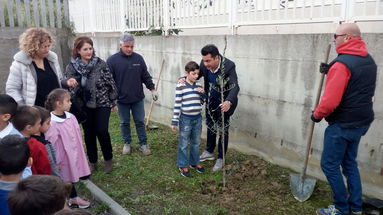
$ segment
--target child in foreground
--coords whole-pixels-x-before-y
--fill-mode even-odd
[[[63,89],[55,89],[49,94],[45,105],[47,109],[51,111],[51,126],[45,134],[45,137],[47,141],[51,142],[56,152],[57,165],[60,167],[60,173],[61,177],[64,181],[73,183],[77,182],[81,179],[90,175],[90,170],[83,147],[80,129],[78,122],[74,115],[68,112],[71,106],[71,97],[69,92]],[[78,196],[75,187],[73,185],[68,204],[71,206],[76,205],[80,208],[87,208],[90,206],[90,202],[84,200]]]
[[[30,151],[25,138],[19,135],[8,135],[0,140],[0,198],[0,215],[11,215],[8,207],[8,203],[7,199],[10,192],[16,187],[17,183],[21,180],[21,176],[26,166],[32,166],[32,160],[30,157]]]
[[[204,91],[202,87],[198,82],[197,79],[199,75],[199,67],[197,63],[193,61],[190,62],[185,65],[186,81],[183,83],[178,83],[176,89],[176,93],[173,118],[172,117],[171,130],[176,131],[179,124],[179,138],[177,158],[177,165],[179,168],[181,175],[185,177],[191,177],[189,167],[195,169],[202,174],[205,170],[200,163],[199,156],[199,152],[200,138],[202,130],[202,116],[201,114],[204,97]],[[190,139],[190,151],[188,151],[188,143]]]

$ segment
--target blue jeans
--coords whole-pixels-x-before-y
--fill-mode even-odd
[[[199,158],[199,154],[200,138],[202,130],[202,115],[195,119],[192,119],[186,116],[181,115],[179,122],[179,138],[177,158],[177,166],[183,168],[188,168],[189,165],[198,165],[200,162]],[[188,143],[190,139],[190,146],[189,157],[188,154]]]
[[[362,189],[360,176],[356,159],[358,151],[358,147],[361,136],[365,135],[369,128],[369,125],[357,128],[343,128],[337,123],[327,126],[325,131],[324,142],[324,146],[321,159],[321,167],[331,187],[333,194],[333,202],[336,208],[344,214],[348,214],[352,211],[362,211]],[[342,171],[347,180],[347,191],[343,179],[342,174],[339,167],[342,167]]]
[[[130,144],[132,140],[131,136],[130,121],[130,112],[132,112],[133,118],[135,123],[137,135],[139,140],[139,145],[143,145],[147,144],[147,137],[145,128],[144,117],[145,117],[144,102],[143,100],[142,100],[135,103],[125,104],[121,103],[117,103],[119,116],[120,118],[120,127],[122,135],[124,142]]]

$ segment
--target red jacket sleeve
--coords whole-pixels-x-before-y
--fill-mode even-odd
[[[33,160],[32,169],[32,174],[38,174],[51,175],[52,171],[50,163],[46,149],[44,145],[40,142],[33,138],[28,139],[28,144],[31,152],[31,156]]]
[[[325,89],[320,102],[316,108],[314,112],[314,118],[321,119],[331,114],[339,105],[342,99],[344,93],[348,85],[348,82],[351,76],[350,70],[342,63],[336,61],[331,67],[328,73],[325,86]]]

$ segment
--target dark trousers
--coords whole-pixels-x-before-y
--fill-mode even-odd
[[[216,146],[216,142],[217,134],[220,134],[222,128],[221,123],[222,125],[221,116],[221,112],[220,108],[214,107],[213,108],[209,107],[209,110],[206,111],[207,136],[207,144],[206,149],[209,153],[213,153]],[[226,114],[224,114],[224,129],[225,127],[224,141],[225,155],[228,147],[229,135],[230,115]],[[218,150],[218,158],[222,159],[223,158],[222,147],[222,135],[219,135]]]
[[[82,125],[84,130],[84,134],[85,144],[86,145],[88,158],[90,163],[96,163],[98,159],[97,146],[97,142],[96,137],[100,144],[103,155],[105,162],[113,158],[111,140],[110,135],[108,129],[109,121],[111,110],[110,108],[101,108],[97,108],[93,109],[86,107],[87,119]]]

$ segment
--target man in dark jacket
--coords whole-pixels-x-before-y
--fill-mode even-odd
[[[117,107],[119,111],[121,132],[125,143],[123,149],[123,154],[131,154],[131,148],[130,113],[131,111],[132,113],[136,127],[137,135],[139,139],[140,149],[144,155],[150,155],[151,151],[147,144],[147,138],[144,120],[145,115],[144,108],[144,100],[143,83],[151,91],[153,100],[157,100],[158,96],[153,83],[152,78],[148,72],[145,62],[142,56],[134,52],[133,53],[134,43],[134,38],[132,35],[125,33],[120,38],[120,51],[108,58],[107,63],[113,75],[118,91]]]
[[[319,122],[324,117],[329,124],[324,135],[324,146],[321,159],[321,167],[331,187],[333,194],[333,201],[334,205],[317,210],[317,214],[323,215],[362,214],[362,189],[360,176],[356,159],[361,136],[365,135],[374,119],[373,102],[377,71],[377,67],[372,57],[369,55],[365,44],[361,38],[361,34],[358,26],[355,23],[341,24],[337,29],[334,38],[338,55],[330,64],[326,82],[325,89],[320,102],[310,118],[315,122]],[[347,190],[344,183],[340,167],[342,167],[343,173],[347,180]]]
[[[222,128],[221,124],[221,109],[224,113],[224,126],[225,130],[224,139],[224,146],[225,150],[224,153],[226,153],[228,145],[230,118],[236,108],[238,103],[238,99],[237,97],[240,89],[238,84],[236,71],[234,62],[220,55],[218,49],[215,45],[209,44],[202,48],[201,53],[203,58],[200,65],[200,75],[204,77],[204,86],[207,96],[206,109],[207,137],[207,146],[205,151],[200,155],[200,161],[210,160],[214,160],[214,155],[213,153],[216,146],[216,137],[218,132],[217,128]],[[218,152],[218,157],[213,169],[214,172],[218,171],[222,169],[223,163],[222,141],[222,137],[219,137]],[[220,87],[219,79],[220,75],[223,75],[223,88]],[[223,91],[224,97],[222,102],[221,95],[221,91]]]

